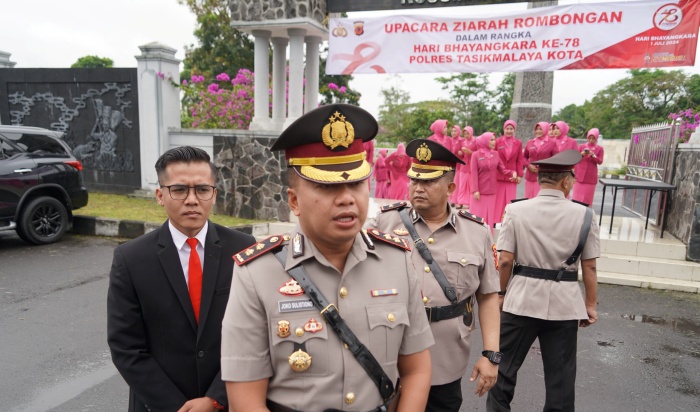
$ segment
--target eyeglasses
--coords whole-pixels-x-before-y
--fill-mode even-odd
[[[200,200],[206,201],[212,199],[216,188],[214,186],[206,185],[197,185],[193,186],[181,185],[168,185],[170,186],[161,185],[160,188],[167,188],[169,192],[170,196],[173,200],[185,200],[189,195],[190,189],[194,189],[195,196]]]

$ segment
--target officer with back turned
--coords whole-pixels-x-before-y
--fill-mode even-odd
[[[362,143],[374,138],[379,126],[369,113],[355,106],[337,104],[320,107],[303,115],[281,134],[271,150],[284,150],[288,166],[288,203],[300,222],[290,234],[271,237],[234,255],[235,266],[230,298],[223,323],[222,340],[222,378],[226,383],[232,409],[238,411],[395,411],[424,411],[430,385],[430,347],[433,341],[421,300],[419,285],[411,261],[409,244],[399,237],[373,229],[361,230],[368,211],[369,189],[366,180],[372,173]]]
[[[596,302],[597,283],[596,258],[600,256],[599,229],[592,208],[566,199],[575,181],[573,167],[582,159],[578,150],[566,150],[546,159],[531,163],[539,166],[538,179],[541,189],[535,198],[516,202],[507,206],[497,244],[500,252],[499,265],[502,301],[501,332],[500,342],[504,361],[500,364],[497,384],[489,393],[487,400],[487,411],[509,411],[514,394],[518,371],[535,339],[539,340],[544,370],[546,395],[543,411],[574,411],[577,343],[577,328],[590,326],[597,321]],[[585,301],[578,283],[578,269],[579,259],[582,267]]]

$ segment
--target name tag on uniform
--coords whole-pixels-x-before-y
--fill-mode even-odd
[[[278,308],[280,313],[284,313],[301,311],[314,310],[315,308],[311,300],[309,299],[303,299],[301,300],[296,300],[278,301]]]
[[[372,290],[371,292],[371,296],[374,297],[379,297],[397,295],[398,293],[397,289],[381,289],[379,290]]]

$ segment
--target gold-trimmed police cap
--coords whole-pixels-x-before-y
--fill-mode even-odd
[[[570,149],[561,152],[549,158],[531,162],[531,164],[538,166],[539,172],[546,173],[554,173],[571,172],[576,164],[577,164],[581,161],[582,157],[581,153],[578,150]]]
[[[288,167],[292,167],[304,179],[321,183],[349,183],[363,180],[371,176],[372,168],[367,161],[363,143],[374,138],[378,130],[378,123],[371,114],[358,106],[343,104],[333,104],[319,107],[301,116],[283,131],[271,149],[275,151],[284,150]]]
[[[412,164],[407,173],[410,178],[421,180],[431,180],[439,178],[445,174],[456,169],[456,163],[464,164],[464,162],[455,155],[448,149],[442,145],[434,141],[427,139],[415,139],[406,145],[406,154],[412,158]]]

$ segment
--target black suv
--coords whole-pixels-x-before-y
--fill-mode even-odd
[[[22,239],[32,244],[46,244],[56,242],[61,238],[72,222],[72,210],[85,206],[88,201],[88,192],[83,182],[81,162],[75,158],[70,148],[62,139],[63,133],[35,127],[0,125],[0,230],[15,230]]]

